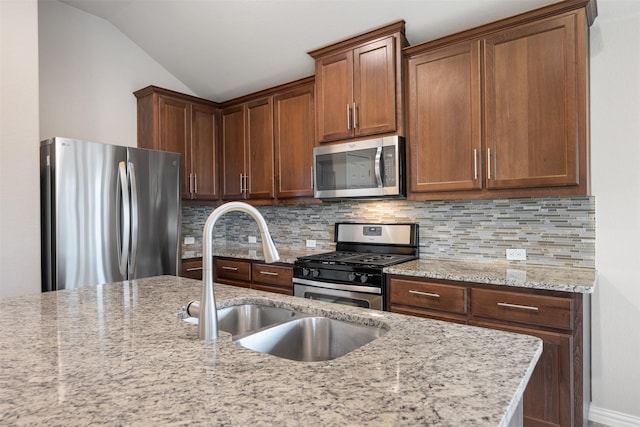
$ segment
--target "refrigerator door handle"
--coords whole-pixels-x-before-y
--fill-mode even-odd
[[[138,188],[134,164],[129,161],[127,173],[130,187],[131,201],[131,251],[129,259],[129,274],[128,272],[129,279],[133,278],[135,273],[137,260],[139,219],[139,211]]]
[[[130,205],[128,185],[127,175],[125,162],[121,161],[118,166],[119,172],[118,170],[119,193],[121,201],[121,205],[118,210],[117,217],[122,219],[122,224],[119,224],[118,229],[116,233],[118,241],[119,259],[119,270],[122,275],[126,275],[129,255],[130,235]]]

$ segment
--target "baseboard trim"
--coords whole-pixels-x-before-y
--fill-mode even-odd
[[[598,407],[592,404],[589,406],[589,413],[588,417],[590,421],[592,421],[614,427],[640,427],[640,417],[638,417]]]

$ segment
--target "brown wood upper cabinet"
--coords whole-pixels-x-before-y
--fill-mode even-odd
[[[224,108],[222,115],[222,198],[226,200],[251,199],[272,199],[274,195],[274,161],[272,96],[267,97]]]
[[[412,54],[408,59],[409,140],[411,144],[410,168],[414,171],[410,176],[409,189],[414,192],[422,192],[481,189],[482,185],[480,174],[481,137],[480,104],[481,97],[480,66],[480,41],[465,41],[443,48]]]
[[[408,44],[404,35],[404,20],[396,23],[327,47],[309,52],[316,62],[316,139],[320,142],[326,142],[384,133],[403,132],[402,93],[401,87],[402,71],[401,49]]]
[[[587,79],[588,41],[587,2],[572,1],[554,5],[451,36],[405,49],[407,68],[408,125],[410,169],[409,199],[435,199],[461,197],[504,197],[552,195],[588,194],[587,156],[588,142],[588,83]]]
[[[137,99],[138,113],[138,147],[174,152],[182,154],[181,175],[181,196],[185,199],[214,200],[219,199],[216,170],[217,151],[216,144],[216,125],[217,105],[213,102],[153,86],[149,86],[133,93]]]
[[[274,111],[274,135],[276,166],[276,197],[280,199],[286,198],[313,197],[313,179],[312,175],[313,159],[313,149],[315,144],[314,123],[314,84],[312,80],[294,88],[280,92],[273,97]]]

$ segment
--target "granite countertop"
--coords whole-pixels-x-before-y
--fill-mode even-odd
[[[214,244],[213,249],[213,256],[220,257],[227,257],[260,261],[264,260],[262,245],[218,244]],[[281,263],[293,264],[298,257],[333,251],[335,248],[287,248],[277,247]],[[195,248],[191,247],[188,251],[183,250],[183,259],[202,258],[202,247]]]
[[[201,282],[169,276],[158,277],[0,300],[0,425],[243,425],[449,425],[497,426],[508,422],[518,403],[542,349],[542,342],[534,337],[309,300],[216,284],[215,290],[219,307],[248,302],[260,302],[388,328],[387,334],[342,357],[327,362],[297,362],[247,350],[233,343],[229,334],[222,332],[215,342],[198,341],[196,326],[178,319],[176,314],[188,300],[199,299]]]
[[[461,260],[439,259],[421,259],[384,268],[384,272],[390,274],[488,284],[578,293],[592,293],[597,282],[597,273],[596,269],[545,266],[530,264],[523,262],[490,261],[484,262]],[[261,245],[257,246],[235,245],[214,245],[214,256],[259,260],[264,259]],[[286,248],[278,248],[283,263],[293,264],[297,257],[330,251],[334,249]],[[201,257],[200,253],[194,253],[194,257]]]
[[[522,263],[496,262],[479,262],[433,259],[421,259],[385,268],[384,273],[436,279],[441,279],[518,287],[530,288],[579,293],[592,293],[597,281],[597,274],[596,269],[552,267]]]

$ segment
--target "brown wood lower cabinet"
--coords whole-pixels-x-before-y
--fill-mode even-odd
[[[180,276],[200,280],[202,280],[203,274],[203,267],[201,258],[196,258],[194,259],[182,260],[182,265],[181,272]]]
[[[470,324],[483,327],[502,330],[536,336],[543,340],[543,352],[533,373],[523,397],[524,417],[524,426],[579,426],[583,423],[574,423],[571,409],[573,405],[571,389],[571,356],[572,338],[570,334],[542,331],[536,329],[512,326],[485,321],[471,321]]]
[[[242,260],[222,258],[214,258],[214,282],[219,283],[227,284],[235,286],[249,288],[251,283],[251,261],[247,260]]]
[[[268,264],[263,262],[231,258],[214,258],[214,282],[219,283],[242,287],[289,295],[293,295],[293,285],[292,281],[293,267],[286,264]],[[184,260],[183,259],[181,276],[201,280],[203,268],[201,258]]]
[[[293,295],[293,281],[292,283],[293,268],[289,266],[276,265],[256,262],[252,263],[252,279],[251,288],[261,290],[289,295]]]
[[[387,278],[389,311],[456,322],[536,336],[543,340],[543,351],[525,391],[523,401],[525,426],[583,426],[585,401],[589,399],[589,377],[584,370],[589,357],[588,340],[583,335],[585,328],[589,331],[588,318],[583,313],[589,313],[590,296],[583,294],[489,285],[392,275]]]

